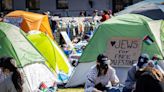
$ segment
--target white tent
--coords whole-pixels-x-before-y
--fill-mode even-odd
[[[164,15],[164,11],[163,13],[164,9],[164,5],[160,4],[162,2],[159,0],[144,0],[146,1],[142,1],[127,7],[123,10],[119,12],[115,13],[115,15],[120,15],[129,13],[140,14],[151,18],[156,20],[160,19],[164,19],[164,17],[160,15]]]

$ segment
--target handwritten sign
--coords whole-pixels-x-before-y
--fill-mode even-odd
[[[132,65],[138,61],[138,58],[140,54],[141,50],[142,43],[142,39],[136,38],[113,38],[109,40],[108,43],[108,47],[107,54],[109,58],[111,61],[111,65],[115,67],[128,67]]]

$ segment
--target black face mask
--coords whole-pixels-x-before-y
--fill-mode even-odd
[[[98,76],[102,75],[101,72],[103,70],[104,70],[104,74],[106,74],[108,70],[108,64],[105,63],[105,61],[103,61],[99,64],[101,65],[97,65],[98,72]]]
[[[108,69],[108,64],[104,63],[100,63],[100,68],[106,70]]]

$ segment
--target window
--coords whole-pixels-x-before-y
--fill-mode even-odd
[[[40,8],[40,0],[26,0],[26,8],[28,8],[30,10],[39,10]]]
[[[56,3],[57,9],[68,9],[68,0],[56,0]]]
[[[13,0],[2,0],[1,3],[2,1],[1,6],[2,11],[14,10],[13,9]]]

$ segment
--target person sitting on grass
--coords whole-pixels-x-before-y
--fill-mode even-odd
[[[125,87],[123,88],[123,92],[133,92],[131,91],[135,89],[135,85],[136,81],[135,74],[138,69],[145,67],[148,62],[150,59],[148,54],[144,53],[143,53],[139,56],[137,64],[135,64],[128,70],[127,79],[125,81]]]
[[[85,92],[100,92],[107,91],[107,92],[109,91],[110,92],[110,88],[114,85],[117,85],[119,82],[119,80],[116,74],[116,73],[115,69],[110,66],[110,60],[108,60],[108,57],[102,54],[99,54],[97,58],[96,65],[97,66],[93,66],[89,72],[87,76],[87,79],[85,85]]]

